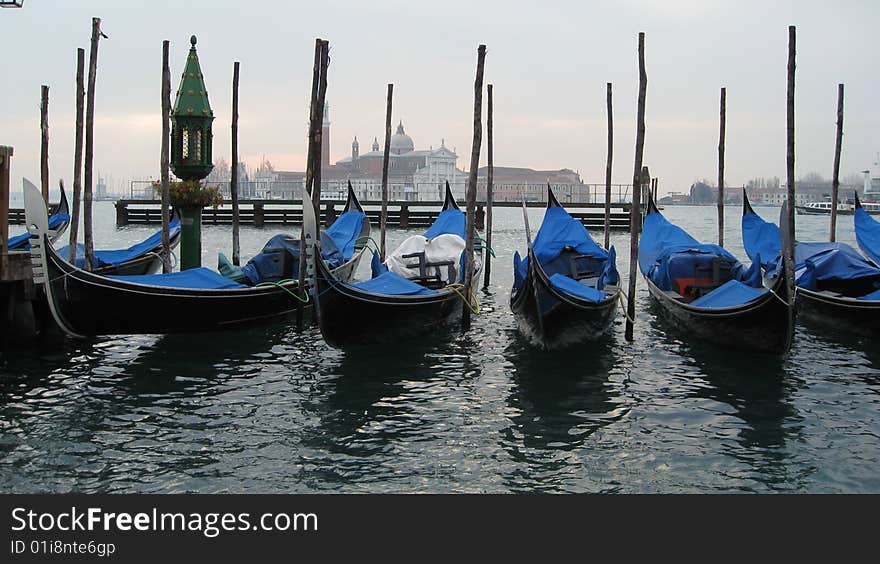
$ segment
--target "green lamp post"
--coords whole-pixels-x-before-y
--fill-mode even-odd
[[[205,204],[199,182],[212,171],[212,124],[214,116],[210,106],[196,50],[196,36],[192,35],[191,45],[171,116],[172,127],[170,144],[171,156],[170,166],[176,177],[183,181],[174,192],[172,202],[179,208],[181,216],[181,270],[201,266],[201,213]]]

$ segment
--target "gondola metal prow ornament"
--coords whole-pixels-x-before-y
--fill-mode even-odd
[[[526,233],[527,245],[530,249],[532,245],[528,215],[527,214],[527,208],[524,190],[522,193],[521,191],[522,202],[522,206],[525,229]]]
[[[44,246],[49,230],[48,225],[48,217],[46,209],[46,203],[39,189],[29,181],[23,180],[23,187],[27,227],[27,231],[31,236],[30,246],[33,280],[35,284],[44,284],[48,281],[46,277],[47,267]]]

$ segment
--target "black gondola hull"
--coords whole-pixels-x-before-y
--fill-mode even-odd
[[[790,346],[792,333],[791,318],[788,311],[785,277],[781,276],[776,282],[770,292],[747,304],[726,308],[698,308],[692,307],[672,297],[655,285],[650,279],[646,278],[650,294],[656,302],[664,319],[690,335],[725,348],[779,354],[786,352]]]
[[[871,301],[832,296],[826,293],[796,288],[796,304],[799,318],[815,326],[834,331],[852,333],[865,336],[880,336],[880,301]]]
[[[461,315],[463,305],[462,298],[452,290],[442,290],[435,294],[419,296],[394,296],[364,292],[353,286],[339,282],[338,277],[328,271],[322,261],[317,260],[318,321],[324,340],[331,346],[342,349],[352,346],[371,344],[388,344],[434,332],[441,326],[452,323]]]
[[[511,295],[510,305],[520,332],[532,345],[549,350],[556,350],[596,340],[608,332],[615,318],[618,295],[617,289],[606,299],[600,302],[592,302],[581,300],[554,290],[542,269],[533,266],[537,261],[532,253],[529,262],[529,270],[522,287]]]
[[[221,331],[283,320],[295,315],[299,307],[310,308],[311,304],[301,306],[295,295],[299,295],[298,283],[294,281],[281,285],[228,289],[197,289],[175,288],[144,285],[106,277],[76,268],[59,257],[53,248],[46,252],[50,303],[55,319],[68,333],[80,336],[189,333]],[[334,271],[340,278],[349,279],[357,266],[362,253],[357,253],[355,258]]]
[[[50,304],[59,323],[67,332],[84,336],[127,334],[162,334],[217,331],[285,318],[296,312],[297,300],[286,291],[297,292],[297,283],[291,283],[282,288],[276,287],[218,290],[170,288],[135,284],[105,277],[73,268],[50,251],[47,255],[51,299]]]

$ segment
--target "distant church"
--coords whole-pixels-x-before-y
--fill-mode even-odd
[[[401,120],[390,140],[388,182],[389,199],[393,201],[442,200],[444,185],[448,181],[456,198],[463,202],[469,174],[457,168],[457,154],[446,146],[443,138],[438,148],[416,150],[413,139],[408,135]],[[325,105],[322,133],[321,171],[322,197],[329,199],[344,199],[348,180],[352,183],[358,197],[365,200],[380,200],[384,158],[384,149],[375,136],[370,151],[362,154],[357,137],[351,142],[351,155],[330,165],[330,131],[329,106]],[[555,170],[536,170],[528,168],[494,166],[494,200],[520,201],[524,195],[529,200],[542,201],[546,196],[546,185],[551,183],[561,201],[590,201],[592,196],[576,171],[567,168]],[[305,179],[305,171],[276,171],[265,159],[260,168],[240,182],[240,190],[249,197],[294,199],[299,198]],[[486,167],[478,169],[477,199],[485,199]],[[228,177],[220,189],[228,189]]]
[[[437,149],[415,150],[414,140],[406,134],[402,120],[390,140],[388,179],[391,199],[417,199],[419,193],[424,193],[423,198],[439,194],[438,187],[448,181],[452,186],[463,189],[467,174],[456,168],[457,154],[445,146],[445,139]],[[330,122],[325,108],[325,119],[322,137],[323,144],[322,151],[322,181],[345,181],[349,179],[356,188],[360,187],[366,198],[380,197],[381,184],[384,162],[384,151],[375,136],[369,152],[361,154],[359,142],[355,136],[351,146],[351,155],[338,161],[333,165],[329,165],[329,146]]]

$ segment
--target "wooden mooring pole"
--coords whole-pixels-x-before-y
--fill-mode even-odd
[[[383,262],[386,257],[386,234],[388,210],[388,175],[390,155],[391,122],[392,110],[393,84],[388,83],[387,88],[385,134],[381,193],[380,236],[380,258]]]
[[[720,91],[720,124],[718,154],[718,199],[717,203],[718,223],[718,245],[724,247],[724,168],[725,146],[726,96],[726,88],[722,87]]]
[[[240,227],[239,223],[240,219],[237,166],[238,160],[238,98],[239,76],[239,61],[234,62],[232,89],[232,121],[231,125],[232,147],[232,169],[233,173],[230,182],[230,191],[232,203],[232,261],[234,265],[240,266]]]
[[[83,149],[84,103],[85,94],[84,77],[85,50],[78,47],[77,52],[76,94],[75,153],[74,157],[72,214],[69,226],[70,231],[69,238],[69,261],[74,265],[76,258],[76,249],[78,241],[79,225],[81,210],[82,188]]]
[[[462,323],[463,329],[469,327],[471,318],[471,291],[473,283],[474,265],[474,249],[477,179],[482,136],[482,94],[486,46],[481,44],[478,48],[478,58],[474,90],[475,96],[474,100],[473,137],[469,176],[466,198],[466,235],[464,293]]]
[[[319,75],[317,95],[315,133],[315,144],[313,174],[311,196],[318,224],[319,233],[323,222],[320,208],[323,140],[323,124],[327,85],[327,72],[329,64],[329,41],[320,39],[319,68]]]
[[[41,122],[41,144],[40,163],[41,191],[47,206],[49,202],[49,170],[48,161],[49,139],[48,111],[49,99],[49,85],[41,85],[41,102],[40,106]]]
[[[6,279],[9,268],[8,264],[9,208],[10,197],[9,194],[11,159],[14,153],[13,147],[7,146],[0,146],[0,278]]]
[[[833,165],[832,196],[832,201],[830,231],[830,241],[835,243],[836,237],[837,205],[839,194],[839,180],[840,158],[842,144],[843,122],[844,84],[840,83],[838,87],[837,114],[837,123],[835,153]]]
[[[795,91],[796,45],[796,26],[789,26],[788,62],[787,71],[787,192],[788,204],[784,212],[787,217],[787,226],[779,226],[788,231],[782,235],[784,243],[787,237],[787,245],[783,245],[784,249],[784,267],[787,273],[790,326],[794,327],[795,307],[795,274],[794,270],[795,246],[795,205],[796,201],[795,186],[795,113],[794,109]]]
[[[320,77],[321,53],[323,48],[321,39],[316,37],[315,44],[313,71],[309,114],[310,118],[309,124],[308,145],[305,183],[306,187],[310,194],[313,186],[314,174],[314,157],[315,149],[314,145],[316,137],[315,130],[314,132],[317,113],[316,107],[318,98],[318,92]]]
[[[486,251],[484,252],[485,262],[484,280],[483,289],[488,288],[490,282],[491,268],[493,204],[493,187],[494,173],[493,150],[493,84],[487,84],[487,167],[486,222],[485,230],[486,232]]]
[[[162,231],[163,265],[163,273],[169,274],[172,270],[170,240],[170,211],[169,172],[170,152],[169,148],[170,138],[170,117],[171,107],[170,92],[171,88],[170,83],[169,40],[163,40],[163,52],[161,94],[162,126],[162,135],[160,161]]]
[[[92,271],[94,263],[94,249],[92,221],[93,180],[92,173],[94,154],[94,110],[96,77],[99,39],[104,35],[100,28],[100,18],[92,18],[92,32],[89,62],[88,86],[85,117],[85,156],[83,213],[84,225],[85,261],[86,270]]]
[[[320,155],[316,160],[315,155],[320,153],[320,146],[316,146],[316,141],[320,142],[320,134],[315,132],[316,127],[320,132],[321,123],[318,119],[318,112],[317,107],[319,95],[319,87],[324,43],[322,39],[316,37],[310,105],[310,120],[308,140],[308,149],[305,185],[307,190],[313,190],[309,193],[314,194],[315,166],[320,167]],[[302,302],[297,303],[296,323],[298,328],[302,328],[304,320]],[[306,261],[300,259],[299,266],[298,280],[303,281],[306,275]],[[300,249],[305,249],[305,228],[302,229],[300,243]],[[302,282],[300,286],[303,296],[308,296],[309,289]],[[304,198],[301,203],[304,211],[308,203]]]
[[[613,149],[613,127],[612,104],[612,83],[608,82],[606,86],[607,116],[607,154],[606,163],[605,186],[604,225],[604,247],[606,250],[610,248],[610,210],[611,188],[612,165]]]
[[[644,48],[645,36],[644,32],[640,32],[638,38],[639,80],[638,109],[637,116],[637,130],[633,182],[632,203],[630,213],[631,251],[630,256],[627,313],[626,317],[625,336],[626,340],[632,341],[634,337],[635,301],[636,283],[638,275],[638,246],[642,220],[641,209],[641,184],[643,155],[645,132],[645,110],[647,79],[645,67]]]

